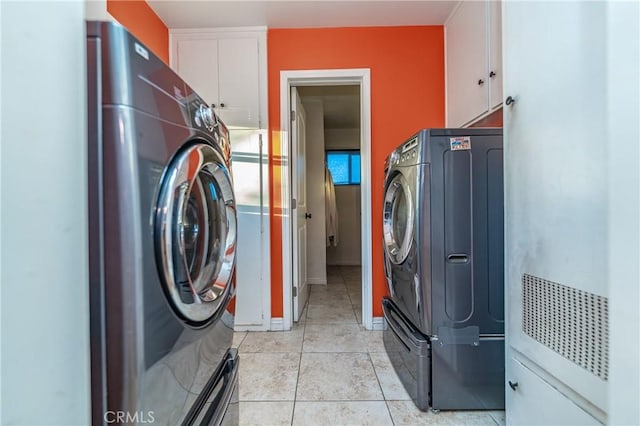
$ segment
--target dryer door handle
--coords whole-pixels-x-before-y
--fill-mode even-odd
[[[466,263],[470,260],[467,254],[452,253],[447,256],[447,262],[450,263]]]

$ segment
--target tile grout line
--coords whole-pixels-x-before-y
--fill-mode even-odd
[[[391,413],[385,393],[381,383],[378,371],[375,366],[371,357],[371,353],[367,346],[367,356],[370,362],[375,375],[376,379],[380,392],[382,396],[382,401],[384,402],[387,413],[392,424],[395,426],[395,422]],[[348,290],[348,295],[351,302],[353,311],[356,318],[356,323],[361,326],[360,322],[358,321],[358,317],[356,313],[356,308],[351,297],[351,294]],[[360,281],[361,281],[360,285],[362,288],[362,279],[360,275]]]
[[[309,308],[309,304],[311,296],[311,292],[309,292],[309,298],[303,312],[304,321],[302,334],[302,338],[300,346],[300,352],[296,382],[293,399],[293,404],[291,416],[291,426],[293,426],[295,415],[296,409],[297,395],[297,391],[300,379],[301,366],[302,360],[304,341],[305,334],[306,334],[307,319]]]

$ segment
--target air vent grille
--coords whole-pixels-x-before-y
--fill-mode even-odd
[[[523,332],[544,345],[605,381],[608,379],[608,299],[604,297],[530,275],[525,273],[522,278],[523,288]]]

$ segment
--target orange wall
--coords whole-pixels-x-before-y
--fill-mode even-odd
[[[281,217],[277,214],[281,211],[280,153],[280,70],[295,70],[354,68],[369,68],[371,72],[371,122],[372,218],[373,310],[374,316],[382,316],[381,299],[387,293],[382,260],[382,191],[384,175],[383,166],[386,155],[420,128],[445,126],[444,32],[442,26],[417,26],[412,27],[373,27],[314,29],[270,29],[267,37],[270,147],[270,200],[272,208],[271,225],[271,309],[273,318],[283,317]]]
[[[107,11],[121,24],[125,27],[161,59],[168,64],[169,62],[169,33],[167,27],[162,21],[144,0],[107,0]]]

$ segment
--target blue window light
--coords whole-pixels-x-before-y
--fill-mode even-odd
[[[360,177],[361,165],[360,152],[356,150],[350,150],[348,151],[343,150],[339,151],[326,151],[326,163],[331,173],[334,185],[359,185],[361,181]]]

